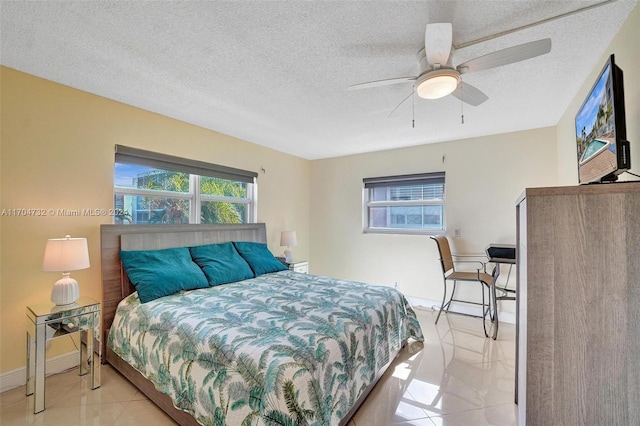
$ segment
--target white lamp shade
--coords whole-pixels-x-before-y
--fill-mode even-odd
[[[280,246],[296,246],[297,244],[297,240],[296,231],[290,230],[286,231],[282,231],[281,234],[281,239]]]
[[[288,264],[293,261],[293,252],[289,247],[297,245],[297,239],[296,232],[292,230],[281,231],[281,240],[280,245],[288,247],[284,251],[285,256],[285,260]]]
[[[66,305],[74,302],[80,297],[79,287],[77,281],[69,276],[70,271],[88,268],[90,265],[88,251],[87,238],[71,238],[68,234],[65,238],[57,239],[49,239],[46,244],[44,258],[42,267],[43,271],[51,271],[62,272],[62,278],[55,283],[52,289],[51,296],[51,301],[58,305]]]
[[[90,267],[87,240],[86,238],[73,238],[66,236],[65,238],[57,239],[49,239],[46,244],[42,270],[47,271],[66,272],[76,270],[85,269]]]

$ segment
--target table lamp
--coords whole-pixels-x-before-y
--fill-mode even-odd
[[[286,249],[284,251],[285,258],[285,262],[290,263],[293,261],[293,251],[289,248],[292,246],[296,246],[297,242],[296,231],[291,230],[281,231],[281,239],[280,246],[286,246]]]
[[[62,278],[55,283],[52,289],[51,296],[51,301],[57,305],[65,305],[73,303],[78,299],[80,295],[77,281],[70,277],[70,271],[84,269],[90,267],[87,242],[87,238],[72,238],[67,234],[65,238],[55,239],[48,239],[45,249],[42,270],[48,272],[53,271],[58,272],[62,272]]]

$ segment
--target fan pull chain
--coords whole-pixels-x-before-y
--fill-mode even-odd
[[[412,128],[415,128],[415,94],[413,94],[412,97]]]
[[[464,124],[464,90],[461,90],[461,124]],[[460,81],[461,89],[463,83],[461,82]]]

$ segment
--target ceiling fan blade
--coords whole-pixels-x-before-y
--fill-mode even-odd
[[[348,87],[349,90],[354,90],[382,86],[403,83],[416,81],[417,77],[398,77],[400,78],[395,78],[379,80],[362,83],[355,84]]]
[[[515,46],[475,58],[459,65],[455,68],[461,73],[466,73],[479,71],[497,67],[521,61],[551,52],[551,39],[547,38]]]
[[[444,67],[448,63],[452,47],[452,23],[435,23],[433,24],[427,24],[425,32],[425,53],[429,65],[438,64]]]
[[[488,96],[481,91],[475,87],[471,85],[464,82],[460,82],[460,83],[454,92],[451,93],[452,95],[466,103],[473,106],[477,106],[488,100]]]

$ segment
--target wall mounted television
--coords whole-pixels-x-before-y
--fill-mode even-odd
[[[583,104],[578,111],[575,118],[578,170],[578,179],[580,184],[617,181],[619,173],[627,171],[630,167],[630,160],[629,143],[626,139],[626,129],[623,80],[623,72],[615,63],[615,58],[613,53],[608,59]]]

